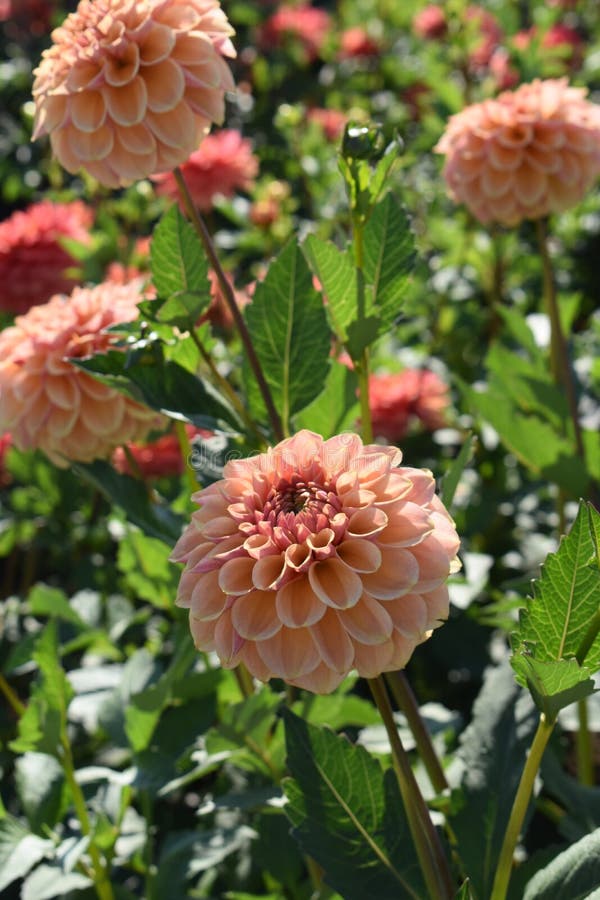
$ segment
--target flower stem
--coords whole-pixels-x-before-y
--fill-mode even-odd
[[[449,787],[446,779],[432,742],[431,737],[424,723],[415,697],[407,677],[403,671],[387,672],[384,677],[398,706],[405,715],[416,743],[419,754],[426,768],[431,783],[435,791],[440,793]]]
[[[246,699],[255,693],[254,684],[251,676],[248,670],[243,663],[239,663],[234,669],[234,674],[243,699]]]
[[[550,356],[551,370],[556,384],[565,391],[570,416],[572,424],[577,452],[583,462],[585,462],[585,456],[581,426],[579,420],[577,407],[576,388],[569,360],[567,344],[562,329],[551,260],[548,245],[548,234],[547,221],[539,218],[536,222],[537,236],[543,270],[543,297],[551,328]]]
[[[203,245],[210,263],[216,275],[226,303],[230,311],[241,338],[249,363],[252,369],[266,408],[275,440],[279,441],[283,439],[283,433],[280,417],[275,407],[272,396],[245,322],[236,301],[232,287],[227,278],[219,260],[209,232],[203,220],[195,207],[180,169],[176,167],[173,174],[179,189],[185,209]]]
[[[393,765],[396,773],[411,833],[427,888],[429,900],[449,900],[455,894],[448,862],[411,768],[409,760],[401,742],[395,722],[386,687],[382,676],[368,680],[369,686],[383,721],[391,745]]]
[[[514,853],[533,789],[535,778],[541,762],[542,756],[555,724],[547,720],[544,714],[541,713],[539,722],[519,784],[511,812],[498,862],[494,883],[490,900],[505,900],[511,875]]]
[[[90,838],[88,850],[92,863],[94,884],[99,900],[115,900],[110,880],[99,851],[95,843],[83,793],[76,779],[72,752],[65,725],[63,723],[60,740],[62,765],[66,780],[69,787],[82,834]]]

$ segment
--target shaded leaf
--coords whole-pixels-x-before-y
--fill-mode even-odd
[[[444,505],[447,509],[451,508],[455,493],[464,470],[472,458],[474,454],[477,439],[473,433],[469,433],[466,438],[457,456],[453,461],[450,467],[446,472],[443,477],[441,486],[440,497]]]
[[[285,722],[288,768],[292,777],[284,780],[283,787],[290,803],[284,808],[294,827],[292,832],[304,850],[323,867],[325,880],[347,900],[362,900],[366,897],[376,897],[380,900],[425,897],[425,890],[405,816],[395,774],[390,770],[384,774],[378,762],[362,747],[353,745],[327,728],[310,725],[286,709],[282,714]]]
[[[536,705],[550,721],[554,721],[560,710],[592,694],[595,688],[591,670],[587,667],[581,667],[574,658],[549,661],[538,660],[524,652],[514,656],[511,661],[518,681],[529,689]]]
[[[21,890],[21,900],[48,900],[55,897],[65,897],[72,891],[84,890],[93,887],[94,883],[92,879],[78,872],[64,872],[61,867],[57,865],[53,866],[44,864],[35,869],[26,879]]]
[[[348,337],[348,327],[356,318],[358,301],[357,296],[356,273],[353,258],[348,250],[341,251],[333,243],[323,241],[313,235],[309,235],[303,245],[302,249],[314,273],[321,283],[327,299],[327,310],[333,330],[341,341],[346,342]]]
[[[359,417],[359,405],[357,397],[357,378],[354,370],[333,360],[325,386],[320,395],[295,418],[295,429],[307,428],[321,434],[324,438],[328,438],[354,426]]]
[[[15,784],[21,805],[33,832],[41,832],[43,824],[52,829],[56,824],[61,807],[64,779],[63,769],[55,757],[44,753],[26,752],[15,760]]]
[[[0,891],[2,891],[15,880],[22,878],[42,859],[52,853],[54,845],[51,840],[42,838],[30,833],[28,829],[12,816],[5,816],[0,822]]]
[[[600,829],[597,829],[561,853],[542,870],[535,875],[527,885],[523,900],[592,900],[600,895]]]

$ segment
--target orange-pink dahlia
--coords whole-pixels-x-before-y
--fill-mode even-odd
[[[69,203],[54,203],[50,201],[42,201],[30,205],[26,210],[16,212],[0,224],[0,310],[18,314],[26,312],[31,306],[46,302],[53,294],[69,292],[78,281],[66,271],[77,264],[76,258],[60,242],[66,238],[85,244],[90,242],[89,230],[94,218],[92,209],[79,200]]]
[[[251,140],[242,137],[241,133],[234,129],[223,129],[212,134],[205,138],[197,149],[181,167],[190,194],[199,211],[206,212],[211,211],[218,196],[232,198],[237,190],[250,190],[258,173],[258,159],[253,154]],[[166,195],[182,205],[178,187],[173,174],[169,172],[156,175],[153,180],[157,183],[157,193]]]
[[[363,444],[357,435],[345,434],[326,440],[311,431],[302,431],[262,454],[226,464],[222,480],[196,493],[192,499],[200,505],[174,549],[172,559],[186,564],[180,583],[177,604],[190,609],[190,626],[197,648],[216,651],[225,668],[243,662],[260,681],[275,677],[318,693],[331,692],[352,669],[367,677],[405,666],[415,648],[448,616],[447,576],[456,569],[459,543],[453,522],[435,493],[435,482],[430,471],[399,466],[402,456],[398,448]]]
[[[52,33],[53,45],[44,52],[32,87],[36,108],[34,137],[49,133],[54,154],[69,173],[84,168],[103,184],[114,188],[180,165],[196,149],[214,121],[220,123],[224,117],[224,93],[234,88],[232,75],[223,57],[236,56],[229,37],[234,33],[217,0],[80,0],[79,7]]]
[[[536,80],[512,92],[506,91],[495,99],[472,105],[451,118],[444,134],[436,147],[437,152],[446,154],[444,175],[453,199],[466,204],[476,218],[483,223],[492,222],[513,226],[525,219],[535,219],[564,210],[578,203],[600,174],[600,106],[586,100],[587,89],[572,87],[563,79]]]
[[[117,445],[126,441],[143,439],[151,429],[164,425],[164,418],[99,381],[69,362],[69,358],[84,358],[98,352],[107,351],[115,342],[115,335],[104,331],[108,326],[133,320],[138,316],[137,304],[143,297],[142,289],[143,281],[124,284],[105,283],[91,288],[75,288],[70,297],[57,295],[44,305],[32,307],[27,314],[17,317],[14,325],[0,333],[0,433],[10,429],[14,445],[21,449],[41,448],[57,466],[65,467],[69,460],[86,462],[108,456]]]

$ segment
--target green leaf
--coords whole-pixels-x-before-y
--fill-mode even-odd
[[[193,329],[201,314],[211,302],[210,285],[208,278],[208,263],[203,246],[192,225],[182,215],[176,204],[163,217],[153,232],[151,247],[151,266],[153,281],[160,298],[166,301],[154,312],[158,321],[189,329]]]
[[[53,841],[41,838],[33,834],[15,818],[9,815],[0,820],[0,891],[2,891],[15,880],[23,878],[40,860],[51,854],[54,848]]]
[[[285,428],[289,425],[290,417],[309,404],[321,391],[325,383],[329,367],[331,339],[322,297],[313,287],[311,272],[298,245],[291,241],[271,265],[264,280],[257,284],[252,303],[245,309],[245,318],[266,379],[272,391],[274,402]]]
[[[172,549],[172,541],[167,544],[161,540],[144,534],[137,530],[129,529],[118,545],[117,564],[120,571],[125,574],[128,584],[139,598],[149,601],[153,606],[162,609],[171,609],[180,576],[179,569],[169,562],[169,556]]]
[[[43,825],[52,830],[58,820],[61,805],[64,781],[64,773],[62,767],[55,757],[44,753],[26,752],[15,760],[15,783],[19,799],[32,831],[40,833]]]
[[[541,774],[544,785],[544,791],[564,809],[565,813],[558,822],[558,829],[561,835],[571,842],[579,839],[600,826],[600,787],[583,784],[565,771],[554,751],[552,743],[546,748],[541,764]]]
[[[324,388],[317,398],[296,417],[294,421],[295,429],[307,428],[317,432],[325,438],[333,436],[353,427],[359,417],[359,405],[357,397],[357,380],[356,373],[348,367],[334,360],[331,365],[330,371]]]
[[[526,888],[523,900],[556,900],[556,898],[568,898],[568,900],[588,900],[597,899],[600,894],[597,887],[600,883],[600,829],[597,829],[561,853],[548,865],[531,879]]]
[[[78,614],[73,608],[64,592],[56,588],[51,587],[45,584],[39,583],[32,588],[28,595],[27,600],[31,614],[37,616],[51,616],[73,624],[78,628],[86,628],[85,624]]]
[[[456,458],[443,476],[441,487],[441,500],[446,508],[450,509],[461,477],[467,465],[473,457],[476,444],[476,437],[473,433],[469,433],[466,438]]]
[[[167,835],[158,861],[156,877],[153,882],[154,896],[158,898],[182,898],[190,895],[185,889],[186,883],[195,875],[217,866],[230,855],[242,849],[255,834],[247,825],[242,825],[231,828],[217,828],[209,830],[179,831]]]
[[[457,839],[458,849],[464,868],[469,874],[474,895],[482,900],[490,897],[498,860],[513,801],[536,724],[536,716],[529,697],[518,688],[508,664],[486,671],[482,689],[474,705],[472,721],[462,735],[459,757],[463,766],[458,799],[461,805],[451,818],[450,825]]]
[[[184,524],[184,519],[176,514],[153,491],[153,499],[149,497],[147,485],[129,476],[119,474],[109,463],[102,460],[97,460],[92,463],[73,463],[72,468],[75,473],[93,485],[105,495],[108,500],[123,509],[131,523],[138,526],[145,533],[164,542],[172,545],[179,537]]]
[[[399,315],[404,295],[409,284],[416,260],[415,243],[407,215],[392,194],[388,193],[381,202],[376,205],[364,228],[364,264],[363,269],[366,283],[373,287],[373,302],[378,320],[378,336],[386,333]]]
[[[86,890],[93,887],[94,883],[92,879],[78,872],[66,872],[58,865],[41,865],[26,878],[20,894],[21,900],[48,900],[55,897],[65,898],[72,891]]]
[[[305,257],[322,286],[327,299],[327,310],[333,330],[339,339],[345,343],[348,337],[348,326],[355,320],[358,302],[354,261],[349,251],[341,251],[332,242],[325,242],[313,235],[309,235],[302,246]]]
[[[275,722],[275,714],[281,703],[281,695],[264,686],[260,691],[240,703],[226,706],[222,711],[219,724],[210,730],[206,736],[206,749],[211,754],[230,751],[235,764],[242,768],[260,771],[269,777],[273,776],[273,763],[270,753],[270,741]]]
[[[289,801],[285,811],[294,827],[292,832],[306,852],[323,867],[325,880],[347,900],[362,900],[366,897],[376,897],[380,900],[396,900],[407,897],[417,899],[425,896],[425,889],[404,812],[396,778],[391,770],[384,774],[378,762],[362,747],[353,745],[327,728],[312,726],[285,709],[282,714],[285,722],[288,768],[292,777],[284,780],[283,787]]]
[[[562,539],[557,552],[549,554],[542,568],[541,577],[533,583],[533,597],[520,613],[518,630],[513,634],[512,643],[514,654],[512,661],[519,682],[530,687],[538,704],[553,698],[552,705],[563,705],[591,692],[588,679],[600,666],[600,637],[596,631],[580,668],[576,658],[584,639],[589,640],[589,623],[597,619],[600,590],[600,572],[588,505],[582,502],[570,533]]]

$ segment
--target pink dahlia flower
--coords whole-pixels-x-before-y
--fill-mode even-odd
[[[495,50],[503,39],[503,31],[493,14],[478,5],[470,5],[465,12],[465,21],[476,37],[469,53],[469,61],[471,68],[477,70],[487,67]]]
[[[5,487],[11,482],[11,476],[5,467],[5,457],[7,452],[12,445],[12,435],[8,432],[4,434],[0,434],[0,488]]]
[[[445,414],[449,404],[448,386],[433,372],[425,369],[406,369],[398,373],[381,375],[373,374],[369,380],[369,403],[371,411],[374,434],[391,442],[398,441],[404,437],[412,421],[416,419],[428,430],[432,431],[443,426],[445,422]]]
[[[258,159],[253,155],[251,141],[243,137],[239,131],[226,129],[214,133],[205,138],[197,149],[181,167],[181,171],[184,177],[193,201],[200,211],[207,212],[213,208],[215,200],[218,196],[232,198],[237,190],[251,191],[258,172]],[[181,204],[180,196],[174,177],[170,172],[154,176],[153,180],[157,183],[157,192],[168,196]]]
[[[509,226],[515,225],[525,219],[535,219],[570,208],[579,202],[600,174],[600,107],[586,100],[587,89],[570,87],[565,79],[553,79],[521,85],[515,92],[504,92],[495,99],[472,105],[451,118],[444,134],[435,149],[446,156],[444,175],[452,197],[459,202],[464,202],[479,221],[485,223],[494,221]]]
[[[217,0],[80,0],[79,6],[52,35],[53,43],[43,54],[33,87],[36,110],[34,138],[49,133],[54,154],[67,171],[74,173],[83,168],[108,187],[115,188],[180,165],[193,153],[214,122],[220,123],[224,116],[224,92],[234,88],[232,75],[223,57],[236,56],[229,37],[234,33]]]
[[[418,38],[426,40],[435,40],[444,37],[448,28],[446,16],[444,10],[439,6],[431,3],[416,13],[412,22],[413,32]]]
[[[43,201],[30,205],[25,211],[17,211],[0,224],[0,310],[18,314],[26,312],[31,306],[46,302],[53,294],[70,292],[78,281],[65,271],[77,265],[77,261],[61,244],[61,239],[67,238],[86,245],[90,240],[89,230],[93,221],[93,211],[81,201],[61,204]]]
[[[363,444],[357,435],[345,434],[326,440],[310,431],[302,431],[261,455],[227,463],[221,480],[193,495],[200,507],[174,549],[172,559],[186,564],[180,583],[177,604],[190,609],[190,626],[197,648],[216,651],[225,668],[243,662],[255,677],[264,681],[274,676],[317,693],[331,692],[353,668],[366,678],[405,666],[415,648],[448,616],[447,576],[456,569],[459,542],[452,520],[435,494],[435,483],[430,471],[398,466],[403,455],[397,448]]]
[[[280,6],[263,25],[259,37],[259,42],[264,49],[284,46],[288,39],[297,41],[303,49],[307,61],[311,62],[317,59],[331,32],[332,24],[330,15],[324,10],[313,7],[305,3],[294,6]]]
[[[328,108],[313,107],[307,110],[307,118],[309,122],[314,122],[322,128],[324,134],[328,141],[336,141],[341,138],[348,119],[347,114],[339,110]]]
[[[148,443],[127,443],[127,449],[134,461],[137,471],[132,468],[128,454],[122,446],[117,447],[112,456],[112,464],[120,473],[136,476],[140,474],[145,478],[171,477],[182,474],[185,468],[185,463],[177,434],[172,431]],[[185,429],[189,440],[197,436],[209,437],[212,433],[204,429],[200,429],[186,424]]]
[[[373,39],[364,28],[357,26],[343,31],[341,35],[339,55],[340,59],[348,59],[358,57],[378,56],[380,52],[380,47],[377,41]]]
[[[7,30],[10,39],[24,40],[28,36],[38,37],[48,32],[55,9],[55,0],[0,0],[0,22],[6,22],[10,26]]]
[[[90,288],[75,288],[70,297],[55,296],[46,304],[34,307],[15,320],[15,325],[0,332],[0,432],[10,429],[14,445],[21,449],[41,448],[57,466],[66,467],[69,460],[86,462],[108,456],[119,443],[144,438],[150,430],[164,425],[164,418],[97,380],[69,362],[69,358],[85,358],[95,353],[107,351],[115,343],[115,335],[104,331],[109,325],[134,320],[138,314],[137,304],[142,298],[142,281],[122,285],[106,283]]]

